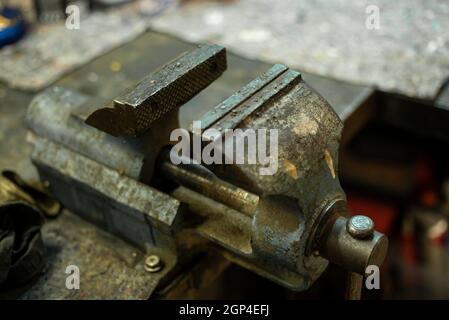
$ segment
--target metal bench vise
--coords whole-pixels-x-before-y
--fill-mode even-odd
[[[228,139],[226,133],[232,131],[277,129],[277,170],[268,174],[261,174],[264,164],[251,162],[247,153],[238,161],[223,164],[190,162],[174,163],[172,158],[180,155],[173,152],[170,134],[179,127],[178,109],[221,75],[227,67],[225,49],[215,45],[203,45],[162,67],[100,109],[79,93],[56,87],[50,89],[35,98],[28,109],[27,122],[33,136],[34,150],[31,157],[43,181],[48,181],[52,193],[68,208],[94,224],[130,242],[149,254],[156,254],[164,264],[162,275],[167,276],[201,251],[215,250],[228,259],[290,289],[302,291],[310,287],[331,261],[351,272],[364,275],[367,265],[381,265],[387,250],[387,238],[373,229],[373,223],[365,216],[350,220],[345,195],[338,180],[338,152],[342,123],[330,105],[303,81],[300,73],[282,65],[276,65],[204,115],[199,115],[200,132],[191,127],[186,129],[190,138],[200,137],[200,152],[220,139]],[[223,159],[230,155],[215,152],[213,156]],[[253,142],[244,139],[246,147],[252,147]]]

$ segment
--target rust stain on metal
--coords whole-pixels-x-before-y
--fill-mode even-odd
[[[336,174],[335,169],[333,164],[333,160],[331,155],[328,150],[325,150],[324,153],[325,159],[330,171],[332,176],[335,180],[336,177]]]
[[[286,171],[292,178],[296,180],[298,179],[297,170],[294,164],[287,160],[283,160],[285,161],[283,163]]]
[[[318,130],[318,125],[316,121],[311,119],[305,115],[301,115],[298,120],[295,127],[293,129],[294,133],[299,136],[316,135],[316,134]]]

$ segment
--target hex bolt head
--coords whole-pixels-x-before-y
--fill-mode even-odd
[[[145,260],[145,270],[151,273],[154,273],[160,271],[162,268],[162,262],[159,257],[160,256],[154,255],[149,255]]]
[[[368,237],[372,235],[374,231],[374,222],[369,217],[361,215],[358,215],[351,217],[347,222],[346,228],[348,233],[354,238],[359,239],[363,239]]]

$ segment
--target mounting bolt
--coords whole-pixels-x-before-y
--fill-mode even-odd
[[[357,215],[352,217],[347,221],[346,229],[349,234],[354,238],[359,239],[363,239],[368,237],[372,235],[374,231],[374,222],[369,217],[361,215]]]
[[[159,257],[160,256],[154,255],[149,255],[145,260],[145,270],[151,273],[154,273],[160,271],[162,268],[162,262]]]

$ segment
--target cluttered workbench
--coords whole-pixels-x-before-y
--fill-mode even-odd
[[[0,64],[2,82],[0,88],[0,170],[13,170],[32,183],[40,180],[31,159],[33,137],[24,125],[27,108],[36,96],[46,92],[50,94],[59,88],[75,92],[85,97],[87,104],[99,106],[113,99],[126,88],[133,87],[143,78],[186,51],[193,50],[197,45],[181,39],[203,42],[214,39],[230,46],[227,71],[204,91],[181,106],[179,114],[181,127],[187,127],[192,121],[205,114],[213,106],[217,105],[271,67],[273,60],[285,63],[295,63],[291,55],[283,61],[282,51],[272,56],[269,49],[249,45],[238,50],[232,50],[240,45],[230,37],[226,38],[215,33],[200,32],[194,22],[198,15],[205,16],[211,27],[229,20],[225,16],[241,9],[239,0],[224,11],[224,17],[217,13],[223,4],[207,2],[195,10],[194,3],[166,13],[160,8],[150,15],[150,31],[146,24],[130,38],[125,37],[118,43],[111,44],[83,61],[78,61],[66,70],[48,78],[52,80],[44,85],[36,86],[40,79],[33,75],[32,91],[18,71],[14,81],[4,80],[14,78],[7,73],[5,59]],[[149,272],[144,252],[128,243],[97,228],[66,209],[57,218],[48,220],[42,228],[43,240],[48,250],[48,268],[45,274],[23,295],[22,299],[145,299],[153,296],[169,298],[190,297],[201,297],[204,292],[204,284],[213,283],[230,264],[227,259],[215,255],[203,257],[193,263],[189,271],[178,275],[175,284],[161,286],[160,282],[175,263],[175,257],[161,253],[166,268],[159,272]],[[333,74],[323,71],[321,75],[301,71],[303,79],[330,104],[344,124],[340,145],[345,147],[373,119],[379,119],[405,130],[410,129],[438,139],[449,140],[449,112],[448,87],[443,84],[437,89],[419,85],[420,80],[410,86],[394,86],[394,80],[381,89],[374,83],[355,84],[358,74],[352,73],[345,79],[335,79],[343,72],[337,67]],[[67,290],[63,284],[67,276],[66,271],[67,265],[76,265],[84,271],[80,290]],[[265,33],[247,29],[246,37],[263,37],[262,43],[271,41]],[[311,59],[307,69],[313,70],[315,60]],[[175,20],[188,26],[181,30]],[[310,8],[310,17],[316,17],[316,12]],[[45,37],[45,30],[40,29],[40,37]],[[24,43],[21,50],[31,45]],[[280,48],[270,44],[274,51]],[[246,5],[258,6],[250,1]],[[255,55],[258,49],[264,54]],[[307,18],[305,12],[300,22]],[[409,112],[408,108],[414,108],[415,112]],[[427,88],[420,91],[415,88]],[[259,4],[261,11],[264,4]]]
[[[92,284],[77,292],[80,298],[143,298],[152,292],[151,279],[141,265],[132,262],[137,253],[122,243],[124,253],[120,252],[115,245],[110,244],[110,239],[101,241],[101,236],[106,237],[68,212],[64,212],[62,217],[48,224],[44,229],[44,235],[54,248],[53,258],[58,264],[50,263],[55,270],[42,280],[42,288],[37,288],[29,293],[29,298],[76,298],[71,291],[55,290],[56,284],[64,280],[66,275],[64,271],[65,266],[75,263],[82,268],[95,270],[84,281]],[[112,99],[123,87],[128,87],[136,83],[145,75],[185,51],[191,49],[195,45],[186,43],[175,38],[150,31],[131,42],[89,63],[70,74],[57,81],[54,85],[74,90],[89,96],[95,101]],[[27,131],[23,124],[27,107],[35,94],[7,88],[2,85],[2,143],[1,170],[9,169],[20,173],[25,179],[33,181],[38,179],[36,171],[30,161],[31,145],[26,141]],[[201,94],[182,107],[181,113],[184,123],[192,122],[194,114],[201,114],[207,111],[206,107],[218,103],[270,66],[260,61],[250,60],[234,55],[230,55],[228,72],[211,86],[205,94]],[[368,100],[373,91],[366,87],[346,84],[306,74],[305,78],[321,92],[326,91],[335,108],[344,116],[349,116],[351,109]],[[112,278],[135,279],[131,284],[121,282],[113,283],[104,280]],[[105,260],[105,253],[111,245],[118,256],[109,254]],[[116,286],[124,286],[128,289],[119,295]],[[93,239],[85,234],[93,234],[100,239]],[[144,293],[142,283],[146,284]],[[96,243],[93,251],[92,243]],[[103,243],[103,247],[97,244]]]

